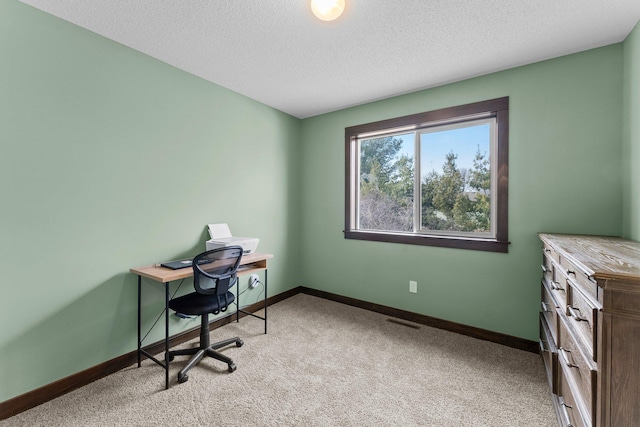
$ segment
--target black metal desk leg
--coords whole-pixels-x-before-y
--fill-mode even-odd
[[[165,285],[165,359],[165,389],[169,388],[169,334],[169,281]]]
[[[264,292],[265,290],[264,305],[264,316],[265,330],[265,334],[267,334],[267,301],[268,297],[267,288],[267,281],[268,283],[267,276],[267,269],[265,269],[264,273],[265,277]]]
[[[137,359],[138,367],[142,366],[141,365],[141,351],[140,353],[141,345],[141,276],[138,276],[138,311],[137,315],[138,333],[138,338]]]

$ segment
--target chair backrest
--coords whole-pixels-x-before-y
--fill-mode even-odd
[[[216,295],[221,296],[226,294],[231,286],[235,284],[236,278],[236,272],[241,260],[243,249],[239,246],[229,246],[208,251],[200,254],[194,257],[192,265],[194,273],[194,287],[197,293],[209,295]]]

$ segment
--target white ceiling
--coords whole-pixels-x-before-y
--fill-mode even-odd
[[[622,41],[640,20],[640,0],[347,0],[345,13],[335,22],[323,22],[313,17],[307,0],[20,0],[25,3],[111,39],[193,74],[297,117],[304,118],[368,102]]]

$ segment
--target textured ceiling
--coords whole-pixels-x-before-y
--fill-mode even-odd
[[[640,19],[640,0],[347,0],[345,12],[336,22],[321,22],[313,16],[306,0],[20,0],[25,3],[142,52],[178,68],[300,118],[308,117],[343,108],[622,41]]]

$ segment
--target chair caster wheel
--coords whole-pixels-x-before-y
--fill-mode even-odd
[[[234,364],[232,363],[228,365],[228,372],[230,373],[234,372],[237,368],[238,367]]]
[[[244,343],[241,339],[240,339],[236,341],[236,346],[238,347],[242,347]]]
[[[169,353],[167,356],[167,360],[170,362],[173,361],[175,356],[173,354]]]
[[[179,383],[183,383],[187,381],[188,381],[188,375],[186,374],[180,374],[179,372],[178,377],[178,381]]]

